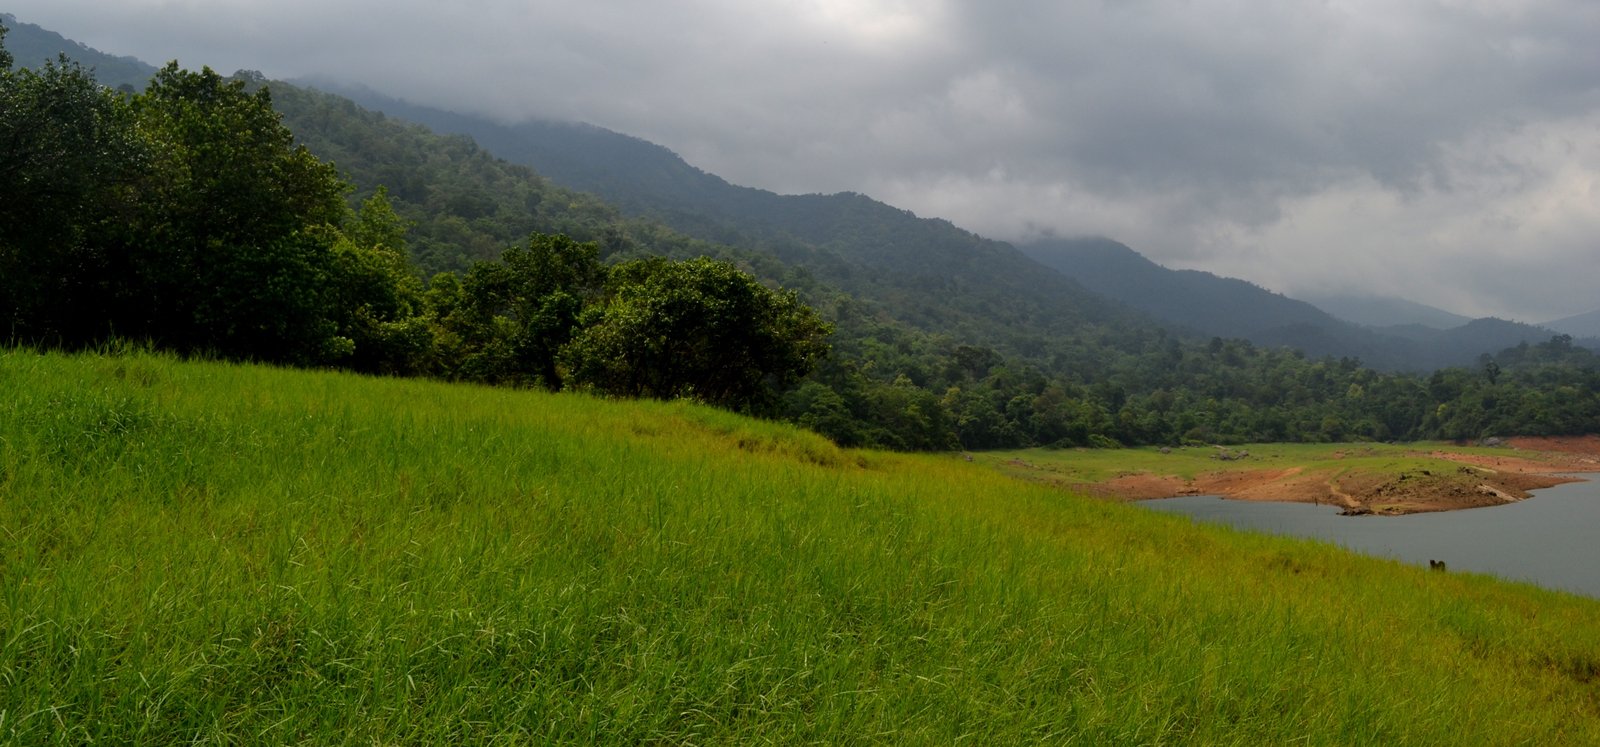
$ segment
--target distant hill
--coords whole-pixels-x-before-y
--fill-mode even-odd
[[[1459,327],[1470,322],[1472,318],[1427,305],[1403,299],[1390,297],[1345,294],[1333,295],[1301,296],[1303,300],[1336,317],[1356,324],[1373,327],[1393,327],[1399,325],[1418,325],[1438,330],[1444,330]]]
[[[1600,338],[1600,309],[1544,323],[1543,326],[1564,334],[1570,335],[1576,338]]]
[[[1552,337],[1552,330],[1498,319],[1471,320],[1444,330],[1417,323],[1370,329],[1334,316],[1306,302],[1288,298],[1245,281],[1192,270],[1173,270],[1156,264],[1125,245],[1105,238],[1050,239],[1022,246],[1022,251],[1090,288],[1178,327],[1208,336],[1239,337],[1260,345],[1292,347],[1313,356],[1355,357],[1369,365],[1386,370],[1428,370],[1455,365],[1472,365],[1480,355],[1524,343],[1539,343]]]
[[[0,13],[0,24],[8,29],[4,44],[13,56],[18,67],[35,68],[64,54],[77,63],[94,70],[97,81],[112,88],[126,86],[141,90],[158,69],[154,66],[132,57],[118,57],[97,50],[35,25],[21,22],[12,14]]]
[[[1113,239],[1099,238],[1050,239],[1018,246],[1024,253],[1099,293],[1136,307],[1168,322],[1187,327],[1202,335],[1251,339],[1267,331],[1303,325],[1341,327],[1340,322],[1312,305],[1281,295],[1242,280],[1191,270],[1171,270],[1156,263]]]

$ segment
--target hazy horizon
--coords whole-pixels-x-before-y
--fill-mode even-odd
[[[1578,0],[1331,2],[1312,7],[1210,0],[1175,6],[1136,2],[1063,7],[1050,3],[796,1],[764,7],[709,0],[665,5],[614,0],[579,4],[486,0],[446,14],[420,3],[232,2],[225,4],[27,0],[10,6],[18,18],[112,54],[221,70],[254,69],[276,78],[324,75],[420,103],[512,121],[534,117],[584,121],[656,142],[734,183],[788,193],[853,191],[1002,240],[1054,235],[1109,235],[1164,265],[1238,277],[1289,295],[1367,293],[1405,298],[1460,314],[1542,323],[1600,307],[1585,271],[1600,255],[1600,6]]]

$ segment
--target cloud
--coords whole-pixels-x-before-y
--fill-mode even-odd
[[[1038,0],[685,0],[669,3],[640,0],[467,0],[442,11],[433,3],[200,0],[23,0],[12,12],[107,51],[223,69],[253,68],[277,77],[332,74],[425,102],[512,119],[537,116],[584,120],[654,140],[734,182],[791,192],[857,190],[998,238],[1019,239],[1047,232],[1111,234],[1164,263],[1233,274],[1285,291],[1369,288],[1461,310],[1539,321],[1597,306],[1576,268],[1599,261],[1600,182],[1600,5],[1588,0],[1325,0],[1317,4],[1240,0],[1057,2]]]

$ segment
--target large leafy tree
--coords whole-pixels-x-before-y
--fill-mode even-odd
[[[11,58],[0,46],[0,334],[37,343],[60,344],[111,332],[105,312],[106,296],[121,277],[107,244],[109,231],[130,219],[137,196],[136,177],[143,172],[147,150],[135,133],[130,106],[120,95],[97,85],[89,71],[63,57],[36,69],[11,69]]]
[[[330,361],[350,352],[351,342],[339,335],[333,289],[338,277],[334,228],[346,218],[345,186],[333,168],[293,144],[293,137],[272,107],[267,88],[248,92],[246,79],[227,80],[207,68],[199,72],[182,70],[174,63],[161,70],[134,103],[138,126],[156,154],[143,193],[141,216],[126,239],[139,282],[129,285],[128,311],[141,331],[179,349],[214,351],[225,355],[303,364]]]
[[[607,394],[661,398],[690,397],[716,405],[758,413],[771,412],[782,393],[811,371],[827,352],[831,328],[791,292],[773,291],[731,264],[705,258],[674,262],[656,258],[623,263],[611,269],[608,300],[593,313],[595,320],[575,337],[562,355],[574,383]]]

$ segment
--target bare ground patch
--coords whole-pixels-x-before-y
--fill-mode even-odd
[[[1511,438],[1502,455],[1441,449],[1411,452],[1451,463],[1449,468],[1380,472],[1313,470],[1298,466],[1286,469],[1227,469],[1198,475],[1192,479],[1152,474],[1125,475],[1090,486],[1089,492],[1109,498],[1136,500],[1194,495],[1218,495],[1229,499],[1286,502],[1323,503],[1339,506],[1352,514],[1394,515],[1499,505],[1529,498],[1531,491],[1575,480],[1565,473],[1600,472],[1600,435],[1562,438]],[[1348,456],[1343,450],[1334,454],[1336,459]]]

